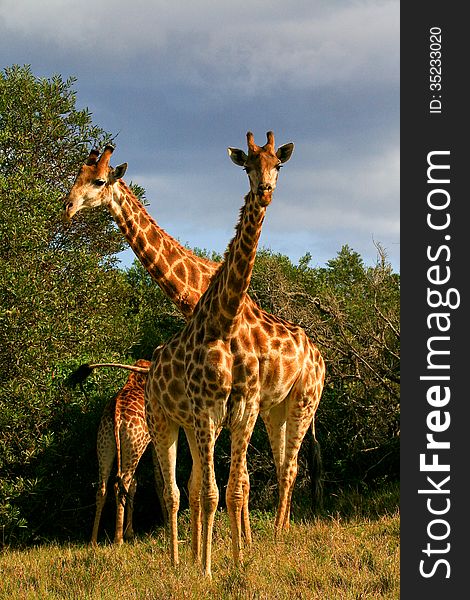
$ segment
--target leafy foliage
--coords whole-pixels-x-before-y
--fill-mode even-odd
[[[150,360],[155,347],[165,342],[184,325],[184,319],[174,304],[165,296],[160,287],[155,284],[141,264],[135,259],[133,266],[126,271],[126,280],[132,291],[132,295],[130,299],[129,313],[134,316],[139,335],[138,341],[132,350],[132,355],[135,359],[145,358]]]
[[[127,353],[133,342],[133,331],[129,327],[127,311],[129,289],[116,265],[115,255],[124,245],[108,213],[95,210],[72,226],[64,225],[61,215],[61,197],[82,163],[89,145],[99,145],[110,136],[91,124],[91,115],[86,111],[76,111],[71,79],[64,82],[59,76],[48,80],[35,78],[28,67],[11,67],[0,76],[0,268],[0,458],[0,515],[5,526],[30,526],[39,507],[43,512],[47,505],[46,499],[63,490],[65,480],[72,482],[66,469],[68,453],[61,454],[73,429],[78,433],[77,414],[86,409],[82,399],[72,397],[59,383],[66,366],[85,357],[117,356]]]

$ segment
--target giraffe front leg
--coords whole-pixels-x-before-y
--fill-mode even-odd
[[[166,508],[168,519],[168,528],[170,548],[170,556],[172,565],[176,567],[179,563],[177,517],[179,508],[180,494],[176,481],[176,460],[178,435],[179,427],[174,423],[167,423],[165,427],[159,428],[155,444],[156,449],[162,472],[164,482],[163,497]]]
[[[192,457],[193,463],[190,478],[188,483],[189,499],[191,519],[191,540],[193,560],[197,563],[201,563],[201,546],[202,524],[201,501],[201,496],[202,474],[198,450],[193,430],[185,430]]]
[[[247,543],[251,543],[251,530],[249,522],[248,504],[249,492],[249,478],[246,461],[247,449],[256,420],[257,414],[254,410],[251,414],[247,414],[242,423],[232,428],[231,443],[231,463],[226,495],[226,502],[230,520],[232,536],[232,549],[234,561],[237,565],[242,559],[242,532],[244,531]]]
[[[199,461],[201,468],[201,483],[202,533],[202,566],[203,574],[212,579],[211,564],[212,538],[214,520],[219,498],[219,493],[215,478],[214,459],[215,433],[212,422],[200,419],[195,428],[195,438],[197,446]]]

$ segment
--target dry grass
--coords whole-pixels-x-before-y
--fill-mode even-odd
[[[218,513],[213,546],[213,581],[209,582],[203,579],[191,560],[189,539],[190,535],[187,514],[180,519],[180,541],[181,565],[175,569],[170,567],[164,534],[160,532],[118,548],[106,544],[96,549],[80,545],[50,545],[19,551],[6,549],[0,556],[0,599],[100,600],[162,599],[193,600],[218,599],[311,599],[334,600],[399,599],[399,513],[370,520],[355,518],[348,520],[325,518],[308,523],[293,524],[289,533],[276,542],[273,538],[272,516],[260,513],[252,514],[254,543],[238,569],[233,566],[230,551],[230,533],[225,513]]]

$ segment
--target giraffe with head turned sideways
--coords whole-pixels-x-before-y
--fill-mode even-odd
[[[74,183],[64,202],[65,217],[71,219],[79,210],[101,206],[107,207],[137,256],[149,273],[188,320],[200,297],[219,268],[220,264],[201,258],[182,246],[156,223],[122,179],[127,167],[125,163],[113,168],[108,164],[114,147],[107,146],[101,156],[97,150],[91,151],[86,163],[81,167]],[[263,385],[268,395],[282,395],[283,386],[278,384],[285,371],[280,367],[279,356],[282,339],[292,338],[292,331],[298,329],[285,320],[266,313],[247,295],[242,306],[253,325],[253,344],[258,347],[258,355],[263,356],[265,363],[274,365],[274,376],[266,376]],[[281,491],[287,480],[285,476],[286,446],[288,442],[287,431],[296,431],[298,418],[296,414],[296,396],[290,395],[271,408],[267,406],[261,413],[267,429],[274,457],[280,492],[280,497],[275,525],[277,531],[288,528],[291,490],[287,495]],[[230,154],[235,163],[244,166],[248,158],[244,152],[231,149]],[[246,474],[244,517],[248,542],[250,538],[247,508],[249,484]],[[323,363],[319,360],[316,369],[318,381],[322,385],[324,377]],[[312,419],[312,431],[315,450],[319,448],[315,438],[314,423]]]
[[[248,154],[238,149],[228,149],[232,160],[246,169],[251,188],[246,196],[234,237],[230,243],[221,266],[195,308],[192,316],[182,331],[154,352],[145,393],[148,425],[161,464],[169,523],[172,564],[178,564],[177,531],[177,514],[179,506],[179,492],[176,482],[176,450],[179,428],[184,427],[193,459],[193,474],[190,489],[193,551],[198,558],[202,534],[202,567],[205,574],[211,577],[211,549],[213,522],[219,496],[214,471],[214,449],[218,431],[223,425],[231,431],[231,460],[226,502],[231,527],[233,556],[236,563],[240,562],[242,547],[242,513],[245,497],[246,452],[258,414],[276,410],[278,415],[284,414],[287,425],[284,461],[279,470],[280,496],[276,525],[279,529],[284,525],[296,474],[298,450],[318,405],[323,385],[324,365],[320,354],[299,327],[285,324],[278,331],[276,320],[267,314],[262,323],[254,314],[247,295],[263,220],[277,182],[280,167],[292,154],[294,144],[286,144],[276,151],[273,132],[268,132],[266,145],[255,145],[253,133],[247,132]]]
[[[76,213],[84,209],[106,206],[136,255],[144,267],[170,300],[177,306],[186,319],[190,317],[201,295],[207,288],[212,277],[219,268],[219,264],[196,255],[163,230],[151,216],[122,178],[127,171],[127,162],[113,168],[108,164],[115,147],[107,145],[101,155],[97,150],[92,150],[84,164],[80,168],[73,185],[64,200],[64,216],[69,222]]]

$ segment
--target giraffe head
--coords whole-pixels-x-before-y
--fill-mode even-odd
[[[113,169],[109,164],[109,160],[114,149],[111,145],[107,145],[100,157],[98,150],[92,150],[87,159],[80,169],[73,185],[71,189],[64,200],[64,215],[69,221],[75,213],[84,208],[90,208],[108,204],[112,196],[112,189],[118,180],[124,176],[128,165],[125,163]]]
[[[230,157],[235,164],[242,166],[247,173],[249,178],[251,191],[254,195],[258,196],[262,205],[266,206],[270,203],[272,194],[276,186],[279,171],[283,163],[287,162],[291,157],[294,147],[294,143],[289,143],[282,146],[275,150],[274,135],[270,130],[267,134],[267,142],[262,148],[255,144],[254,137],[252,132],[247,132],[248,155],[242,150],[234,148],[228,148],[228,152]]]

